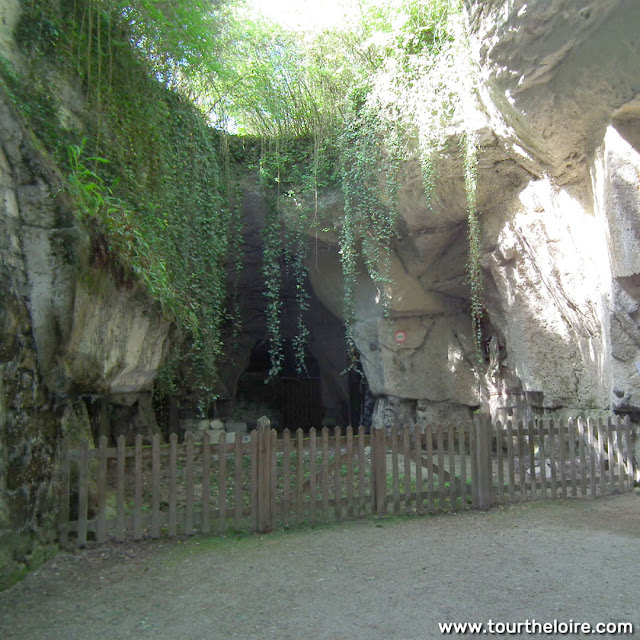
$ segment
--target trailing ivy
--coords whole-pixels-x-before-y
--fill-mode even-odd
[[[438,155],[449,150],[451,126],[467,131],[475,98],[475,76],[464,25],[461,0],[408,0],[401,2],[365,0],[347,29],[311,35],[296,34],[297,39],[269,24],[250,22],[251,38],[239,47],[252,73],[243,74],[239,99],[226,101],[236,123],[270,141],[261,161],[263,181],[277,193],[269,218],[266,245],[270,263],[266,270],[275,371],[279,370],[280,344],[274,334],[281,329],[273,314],[283,313],[277,279],[282,277],[271,258],[284,260],[291,243],[277,244],[286,234],[281,225],[277,233],[271,226],[283,224],[283,201],[305,202],[300,196],[310,175],[289,164],[284,142],[302,134],[317,141],[331,138],[327,131],[337,131],[337,156],[345,208],[338,227],[344,282],[344,313],[349,351],[355,354],[354,327],[356,316],[354,293],[359,274],[365,269],[379,291],[378,300],[387,315],[391,288],[390,259],[396,232],[398,175],[405,161],[418,158],[421,167],[426,202],[433,212],[437,211]],[[476,344],[481,343],[482,285],[478,259],[479,227],[475,203],[475,171],[477,144],[471,131],[463,143],[463,162],[465,167],[470,246],[468,271],[471,285],[471,314]],[[286,217],[286,227],[292,228],[306,216]]]
[[[267,323],[271,362],[269,377],[272,378],[282,373],[285,362],[285,350],[292,349],[295,371],[300,375],[307,373],[306,350],[309,332],[304,319],[310,308],[307,261],[310,232],[318,226],[317,213],[318,190],[336,182],[332,140],[320,143],[307,137],[286,138],[263,139],[259,161],[261,183],[265,191],[268,208],[263,231],[263,252]],[[296,316],[296,331],[287,345],[282,334],[282,319],[285,312]],[[294,288],[294,309],[285,309],[285,283],[291,283]]]
[[[478,367],[483,365],[481,321],[484,313],[482,274],[480,263],[480,223],[476,203],[478,140],[472,126],[473,112],[476,107],[476,77],[464,24],[461,3],[457,0],[427,1],[416,0],[405,5],[409,7],[397,27],[390,29],[387,38],[378,38],[378,47],[383,47],[384,55],[380,56],[378,70],[361,100],[363,113],[369,114],[370,122],[375,123],[376,135],[368,135],[358,141],[367,145],[358,152],[371,161],[383,148],[397,148],[396,156],[399,160],[417,157],[420,163],[426,200],[432,211],[437,211],[437,157],[444,152],[450,152],[450,137],[453,125],[455,130],[464,132],[460,144],[466,191],[469,248],[467,269],[470,292],[471,319]],[[343,229],[343,263],[347,263],[346,278],[353,279],[352,252],[346,245],[353,242],[353,232]],[[382,245],[389,241],[388,231],[377,229],[374,235]],[[405,151],[399,148],[399,139],[416,141]],[[397,166],[386,162],[383,169],[390,175],[397,173]],[[360,199],[366,203],[371,201],[360,185]],[[372,211],[366,218],[375,222],[375,215]],[[361,184],[362,176],[357,176],[353,184]],[[347,205],[349,201],[349,190],[345,189]],[[382,210],[379,204],[373,206],[378,212]]]
[[[480,248],[481,234],[479,216],[476,205],[477,177],[477,161],[478,145],[477,136],[472,132],[468,132],[460,139],[463,149],[465,176],[465,189],[467,198],[468,234],[469,247],[467,269],[471,296],[470,303],[473,334],[476,351],[476,362],[480,372],[484,366],[484,355],[482,345],[482,320],[484,313],[482,269],[480,263]]]
[[[241,237],[237,192],[224,135],[210,127],[202,112],[186,97],[203,78],[218,71],[215,53],[216,13],[205,0],[184,0],[174,3],[159,3],[152,0],[85,0],[65,1],[25,0],[18,38],[29,63],[26,73],[4,68],[2,75],[15,100],[28,108],[22,110],[41,143],[67,171],[67,187],[75,200],[78,217],[93,237],[94,260],[124,280],[142,283],[179,330],[178,347],[160,379],[171,390],[173,376],[179,376],[184,390],[205,406],[215,395],[222,348],[221,332],[231,321],[225,271],[232,247],[236,271]],[[82,87],[81,103],[69,117],[69,105],[61,100],[59,87],[67,84]],[[54,77],[57,81],[44,85],[41,78]],[[35,100],[33,85],[43,96]],[[38,107],[49,104],[47,112]]]
[[[398,177],[400,163],[400,140],[394,125],[385,130],[378,113],[367,105],[358,105],[356,100],[349,120],[345,124],[341,141],[342,188],[344,197],[344,215],[340,232],[340,250],[344,279],[344,307],[347,341],[351,354],[355,348],[353,329],[356,318],[354,294],[358,271],[358,264],[362,262],[377,288],[379,302],[386,314],[390,285],[390,250],[396,234]]]

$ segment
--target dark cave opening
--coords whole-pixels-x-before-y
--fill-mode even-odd
[[[362,374],[354,370],[338,373],[324,370],[310,348],[305,349],[306,371],[301,374],[297,371],[293,349],[288,341],[285,346],[283,369],[278,375],[269,379],[271,363],[268,340],[256,342],[251,351],[248,366],[239,378],[234,403],[234,417],[251,421],[250,428],[261,415],[266,415],[271,421],[273,428],[279,431],[302,429],[306,431],[312,428],[319,430],[324,426],[332,427],[362,424],[367,412],[368,387]],[[346,398],[340,403],[334,390],[338,386],[344,387]]]

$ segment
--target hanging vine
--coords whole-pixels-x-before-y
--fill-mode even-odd
[[[479,218],[476,203],[477,181],[477,165],[478,143],[476,133],[467,131],[461,139],[461,145],[463,150],[465,177],[465,188],[467,200],[468,236],[469,247],[467,269],[470,288],[470,299],[472,326],[476,356],[476,364],[481,372],[484,365],[484,356],[482,344],[482,319],[484,315],[483,285],[482,272],[480,261],[480,250],[481,234]]]
[[[282,267],[283,251],[281,219],[278,206],[279,196],[279,183],[276,181],[276,189],[275,202],[273,197],[267,199],[267,210],[264,223],[263,234],[263,271],[265,286],[264,294],[267,300],[266,312],[267,332],[269,343],[270,368],[268,375],[270,379],[280,374],[284,365],[284,356],[283,339],[281,330],[283,306],[282,278]],[[264,172],[261,170],[261,179],[264,180]]]
[[[261,180],[267,195],[268,209],[263,232],[263,243],[265,290],[267,301],[267,328],[270,345],[271,368],[269,374],[270,379],[281,374],[285,365],[287,350],[291,352],[296,373],[302,375],[307,373],[306,355],[309,332],[306,322],[306,317],[310,309],[310,300],[307,262],[310,233],[317,221],[317,203],[318,191],[326,182],[330,164],[326,159],[326,148],[308,137],[300,137],[268,142],[263,141],[260,163]],[[282,319],[285,312],[290,315],[295,313],[295,332],[286,342],[282,334]],[[293,308],[285,308],[285,283],[293,287]]]
[[[65,186],[74,199],[79,220],[92,238],[94,265],[112,270],[119,280],[143,285],[184,338],[160,378],[170,390],[175,375],[203,406],[216,394],[217,372],[222,358],[221,330],[229,320],[226,270],[232,250],[237,265],[241,236],[237,207],[232,202],[236,188],[230,172],[224,134],[212,130],[200,111],[185,97],[187,80],[213,71],[205,55],[213,34],[210,3],[198,0],[161,4],[144,0],[124,3],[119,0],[77,0],[72,3],[25,0],[16,38],[29,62],[26,72],[15,73],[7,62],[0,67],[3,82],[43,146],[68,173]],[[71,117],[60,118],[70,110],[62,101],[56,82],[42,83],[42,78],[57,78],[82,88],[83,108]],[[178,30],[174,18],[181,18]]]
[[[340,231],[340,248],[344,285],[344,298],[343,303],[347,344],[351,355],[355,354],[354,329],[356,314],[354,294],[360,262],[362,263],[378,290],[378,301],[386,317],[388,313],[389,294],[392,283],[390,276],[390,254],[393,241],[396,235],[398,176],[401,159],[401,149],[400,138],[394,125],[384,130],[378,112],[356,100],[350,118],[346,123],[342,133],[341,150],[342,189],[344,197],[344,214]]]

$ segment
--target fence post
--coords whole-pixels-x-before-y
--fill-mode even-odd
[[[96,533],[96,539],[99,544],[105,543],[107,539],[106,530],[106,513],[107,491],[107,450],[108,442],[107,437],[103,435],[99,438],[98,459],[97,484],[98,500],[98,507]]]
[[[632,427],[629,415],[626,415],[624,421],[625,445],[627,460],[628,477],[629,485],[629,490],[633,490],[637,477],[637,473],[635,469],[634,458],[635,447],[636,429]]]
[[[371,456],[373,483],[373,488],[374,510],[377,515],[385,515],[387,511],[387,482],[386,459],[386,433],[384,428],[373,428],[371,431],[371,445],[372,449]]]
[[[60,496],[59,519],[59,537],[60,543],[64,548],[68,543],[70,508],[70,473],[69,450],[69,441],[65,438],[61,441],[60,464]]]
[[[88,526],[88,495],[89,475],[88,452],[88,440],[82,440],[80,447],[80,453],[78,479],[78,489],[79,493],[78,502],[78,545],[82,548],[86,547]]]
[[[476,468],[475,476],[476,482],[473,489],[474,503],[475,507],[480,510],[487,510],[491,507],[492,479],[491,450],[491,430],[492,426],[488,416],[478,414],[474,416],[474,436],[476,445],[475,448],[475,458],[471,462]]]
[[[276,488],[272,486],[272,440],[270,420],[258,420],[257,432],[257,531],[261,533],[266,533],[271,530],[273,523],[272,502],[271,497]]]

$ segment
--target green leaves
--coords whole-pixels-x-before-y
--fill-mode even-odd
[[[245,67],[240,60],[231,63],[239,71],[238,100],[229,106],[235,120],[248,130],[264,137],[260,166],[261,181],[276,192],[274,210],[279,210],[281,198],[301,202],[311,176],[315,192],[325,184],[318,171],[311,174],[300,169],[306,164],[288,149],[285,140],[307,137],[315,141],[336,140],[337,172],[346,204],[338,238],[344,278],[344,310],[348,346],[354,351],[353,329],[356,318],[354,291],[359,270],[363,265],[380,290],[381,303],[386,315],[389,286],[390,253],[396,234],[398,179],[401,163],[410,152],[403,146],[412,138],[416,138],[428,203],[433,199],[435,181],[433,156],[443,149],[450,120],[463,116],[466,85],[456,76],[463,49],[457,43],[460,8],[459,0],[364,0],[356,17],[345,28],[317,33],[287,33],[273,25],[243,20],[242,27],[250,37],[237,39]],[[281,273],[275,268],[290,250],[282,251],[282,217],[272,213],[267,223],[280,231],[268,231],[264,241],[268,259],[265,270],[274,375],[282,364],[282,347],[279,337],[280,325],[274,314],[281,313]],[[294,224],[289,216],[286,226]],[[320,157],[316,147],[314,157]]]
[[[344,280],[344,310],[348,345],[353,348],[353,328],[356,318],[354,295],[359,260],[363,261],[369,275],[380,290],[386,292],[390,282],[390,250],[396,234],[398,174],[401,156],[401,147],[395,126],[387,127],[377,111],[366,104],[356,103],[352,108],[341,139],[342,155],[342,188],[345,202],[344,217],[340,233],[340,250]],[[385,292],[380,301],[385,316],[387,312],[387,300]]]
[[[67,149],[70,171],[67,179],[69,192],[75,199],[81,218],[85,222],[92,218],[99,218],[105,211],[108,217],[117,209],[113,206],[111,190],[106,187],[101,177],[93,170],[89,169],[87,165],[91,162],[96,168],[98,164],[107,164],[108,160],[95,156],[85,158],[83,154],[86,143],[85,137],[79,145],[69,145]]]
[[[484,356],[482,346],[482,326],[481,322],[484,315],[484,307],[482,269],[480,263],[480,251],[481,233],[479,219],[479,214],[476,207],[478,144],[477,136],[473,132],[468,132],[460,139],[464,158],[465,180],[465,187],[467,199],[468,233],[469,247],[467,269],[471,294],[471,314],[477,365],[480,369],[484,366]]]
[[[217,36],[223,24],[223,14],[219,9],[220,3],[209,0],[181,0],[177,2],[168,2],[164,0],[112,0],[110,16],[127,31],[129,38],[140,54],[151,66],[157,77],[168,86],[176,88],[186,88],[191,81],[195,82],[219,71],[218,61]]]
[[[239,1],[179,0],[78,0],[53,4],[44,0],[24,0],[21,34],[25,50],[32,54],[34,74],[21,85],[37,87],[37,99],[25,98],[23,111],[48,148],[66,155],[69,190],[75,200],[80,219],[92,229],[109,261],[142,282],[193,343],[186,356],[198,380],[192,386],[211,395],[221,350],[221,331],[230,316],[224,271],[232,261],[239,272],[238,208],[233,206],[233,162],[255,163],[273,204],[265,229],[265,282],[272,349],[272,375],[280,371],[284,361],[281,338],[282,282],[287,270],[294,280],[299,334],[292,342],[298,369],[303,372],[306,335],[304,316],[309,307],[305,261],[309,229],[321,227],[316,203],[323,188],[342,186],[346,212],[340,230],[348,340],[353,348],[354,286],[361,264],[384,292],[388,289],[389,254],[396,234],[398,171],[408,152],[403,143],[414,137],[429,202],[435,190],[434,157],[443,147],[449,123],[464,120],[473,83],[460,17],[460,0],[362,0],[344,29],[294,33],[248,15]],[[45,62],[68,75],[74,69],[82,81],[84,130],[71,133],[59,127],[59,101],[51,86],[30,82],[46,75]],[[470,270],[474,332],[479,332],[481,276],[477,259],[479,236],[475,206],[475,147],[467,140],[465,162],[469,202]],[[221,130],[255,134],[258,149],[230,142],[207,126],[213,123]],[[8,69],[0,70],[10,88],[19,85]]]
[[[265,285],[267,328],[271,364],[269,378],[281,375],[290,358],[285,357],[285,353],[293,355],[293,365],[298,375],[306,374],[306,350],[309,333],[305,320],[310,308],[306,264],[308,245],[307,234],[316,222],[317,193],[321,185],[332,183],[335,179],[332,173],[332,164],[324,162],[331,151],[331,146],[316,140],[304,138],[288,139],[277,138],[273,140],[263,140],[260,161],[261,182],[267,195],[268,210],[263,231],[263,270]],[[282,334],[285,288],[289,284],[293,284],[294,308],[287,311],[296,314],[296,333],[287,344]]]

